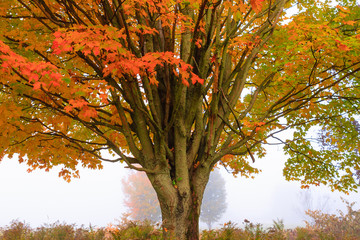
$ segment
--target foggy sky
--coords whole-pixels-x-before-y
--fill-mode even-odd
[[[122,180],[130,170],[124,169],[122,164],[104,163],[104,170],[96,170],[80,169],[80,179],[75,179],[68,183],[57,176],[58,169],[48,172],[40,170],[30,173],[26,172],[26,165],[18,163],[15,157],[14,159],[4,159],[0,164],[0,226],[8,225],[11,220],[17,219],[27,222],[33,227],[37,227],[45,223],[52,223],[58,220],[65,223],[89,226],[89,223],[96,226],[105,226],[109,223],[116,223],[116,219],[121,219],[122,215],[126,210],[123,204]],[[294,227],[303,223],[302,204],[299,197],[300,183],[285,181],[282,175],[283,165],[286,159],[280,147],[270,147],[266,157],[262,159],[257,159],[255,165],[263,170],[253,179],[246,179],[241,177],[235,178],[222,168],[221,172],[226,182],[226,189],[227,193],[226,200],[228,204],[227,209],[220,222],[212,225],[219,228],[224,223],[230,221],[234,222],[241,226],[244,219],[269,226],[273,220],[282,219],[287,227]],[[329,207],[325,210],[345,209],[345,205],[340,202],[340,195],[354,202],[360,197],[359,193],[353,193],[349,196],[333,193],[329,189],[322,187],[314,187],[312,191],[314,206],[323,199],[328,198]]]

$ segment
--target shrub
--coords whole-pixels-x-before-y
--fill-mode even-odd
[[[52,224],[46,224],[42,226],[35,229],[30,228],[30,226],[24,222],[20,222],[19,220],[13,220],[10,225],[1,230],[0,239],[3,240],[100,240],[104,239],[105,234],[105,230],[101,228],[94,230],[92,226],[85,228],[82,226],[77,229],[75,224],[67,224],[58,222],[58,221]]]
[[[311,217],[311,221],[306,222],[306,228],[296,228],[295,233],[296,239],[301,240],[320,240],[324,239],[331,240],[360,240],[360,210],[353,210],[354,203],[350,203],[344,200],[343,201],[347,207],[347,213],[343,213],[342,211],[339,211],[339,215],[322,213],[321,211],[307,211],[306,214]]]
[[[279,218],[277,221],[273,220],[273,226],[271,227],[267,230],[266,238],[270,239],[283,240],[288,239],[289,237],[289,231],[286,231],[285,228],[283,220],[279,220]]]
[[[217,230],[204,230],[201,235],[201,239],[204,240],[235,240],[248,239],[247,234],[243,229],[239,228],[236,226],[237,224],[230,221],[226,223],[225,223],[221,229]]]
[[[25,240],[30,239],[32,234],[30,226],[24,222],[20,222],[19,220],[13,220],[10,224],[10,226],[5,226],[5,228],[1,230],[2,234],[0,236],[1,237],[0,239],[9,240]]]
[[[273,222],[273,226],[265,230],[262,224],[257,223],[253,223],[245,219],[244,222],[245,226],[244,229],[237,227],[235,223],[231,222],[225,223],[221,229],[217,230],[204,230],[201,235],[201,240],[261,240],[266,239],[273,240],[280,240],[287,239],[287,232],[284,228],[283,220],[278,220]]]
[[[151,221],[147,220],[141,221],[133,221],[128,219],[128,215],[124,215],[119,224],[115,225],[110,224],[106,229],[106,233],[105,235],[106,239],[123,240],[133,239],[142,240],[153,240],[162,239],[162,232],[158,225],[154,225]]]
[[[347,201],[343,200],[347,207],[347,213],[343,213],[342,211],[339,211],[340,215],[330,214],[323,213],[319,211],[308,211],[307,214],[313,219],[312,223],[307,223],[307,227],[314,229],[315,236],[320,239],[332,239],[336,240],[338,239],[349,240],[353,240],[360,239],[360,210],[353,210],[354,203],[350,203]]]

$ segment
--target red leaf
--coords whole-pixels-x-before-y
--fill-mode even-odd
[[[71,105],[75,108],[81,108],[88,105],[88,101],[87,103],[86,101],[82,99],[78,100],[70,99],[72,100],[69,100],[70,105]]]
[[[97,117],[97,111],[95,109],[91,108],[87,108],[83,114],[84,117],[86,118],[90,118]]]
[[[57,81],[50,81],[50,85],[51,85],[55,87],[61,86],[59,85],[61,84]]]
[[[252,7],[256,13],[260,12],[262,8],[262,2],[265,0],[250,0],[250,3]]]
[[[195,74],[192,74],[192,79],[191,77],[192,81],[192,84],[195,84],[197,82],[201,84],[205,83],[204,82],[204,80],[199,77]]]
[[[351,50],[348,46],[342,43],[340,43],[342,42],[338,40],[334,40],[338,43],[336,44],[339,49],[344,51],[348,51]]]
[[[211,58],[211,63],[214,63],[215,62],[217,57],[216,54]]]
[[[54,38],[58,38],[62,37],[63,34],[60,32],[58,31],[52,34],[56,37]]]
[[[36,90],[40,89],[42,85],[45,85],[45,83],[41,82],[35,82],[33,85],[33,89]]]

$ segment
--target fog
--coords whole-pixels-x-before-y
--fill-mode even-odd
[[[20,164],[14,159],[4,159],[0,164],[0,226],[8,225],[12,220],[17,219],[29,223],[33,228],[46,223],[52,223],[56,221],[88,226],[91,222],[92,226],[105,226],[110,223],[116,223],[116,219],[120,219],[126,210],[123,204],[122,179],[130,172],[120,164],[104,163],[104,170],[96,170],[80,169],[81,179],[73,179],[69,184],[57,176],[57,168],[47,173],[39,169],[28,174],[26,165]],[[223,168],[221,168],[222,175],[226,181],[226,188],[227,194],[226,199],[228,206],[224,215],[213,227],[220,227],[223,223],[231,221],[241,226],[245,218],[254,223],[261,223],[265,226],[271,225],[273,220],[282,219],[287,227],[293,227],[303,224],[305,204],[301,199],[301,191],[299,182],[285,182],[282,172],[283,165],[286,159],[280,147],[270,147],[266,157],[256,160],[255,166],[259,167],[262,171],[255,179],[235,178]],[[340,196],[351,201],[357,201],[360,197],[359,193],[352,193],[348,196],[331,191],[324,187],[313,187],[311,191],[312,206],[322,206],[323,210],[334,213],[339,209],[345,210],[345,205],[340,201]]]
[[[341,197],[351,202],[355,202],[359,200],[360,194],[353,192],[348,195],[337,192],[333,192],[328,188],[323,186],[317,187],[312,186],[309,190],[302,190],[298,182],[289,182],[285,180],[282,174],[284,164],[286,160],[286,156],[282,152],[281,148],[273,147],[268,149],[266,158],[257,160],[255,165],[263,171],[254,177],[256,179],[233,178],[230,174],[226,174],[226,171],[222,171],[227,183],[228,207],[227,211],[220,221],[222,223],[230,220],[239,224],[240,226],[244,219],[246,219],[254,223],[261,223],[265,226],[271,225],[274,220],[280,219],[284,221],[286,227],[293,227],[303,225],[306,217],[305,210],[309,207],[313,210],[322,210],[323,212],[335,214],[340,210],[346,212],[346,205],[341,201]],[[306,193],[310,198],[307,203],[303,200]],[[359,207],[358,203],[354,209]]]

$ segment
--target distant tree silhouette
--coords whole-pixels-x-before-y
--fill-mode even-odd
[[[210,178],[204,193],[203,201],[201,207],[200,221],[205,222],[210,230],[212,228],[212,224],[218,221],[224,213],[227,207],[226,196],[225,181],[221,175],[219,170],[215,169],[216,170],[211,173]]]
[[[147,219],[156,222],[161,220],[161,212],[156,194],[144,172],[135,172],[130,174],[127,178],[123,179],[123,191],[126,195],[124,203],[128,210],[129,217],[135,220],[143,220]],[[225,211],[227,206],[226,199],[225,181],[218,170],[216,169],[210,174],[210,179],[204,193],[201,210],[200,220],[207,224],[208,228],[211,229],[213,223],[219,220],[222,215]]]
[[[325,194],[315,194],[315,192],[311,189],[301,189],[298,193],[297,197],[299,201],[297,206],[295,210],[300,217],[304,220],[310,223],[314,220],[308,215],[308,211],[319,211],[323,213],[329,213],[332,211],[331,206],[333,204],[333,200],[329,195]]]
[[[123,179],[123,191],[126,196],[124,203],[128,210],[129,217],[135,220],[140,220],[142,221],[146,219],[156,222],[161,220],[161,212],[155,190],[152,187],[145,173],[141,172],[134,172],[129,175],[126,179]]]

